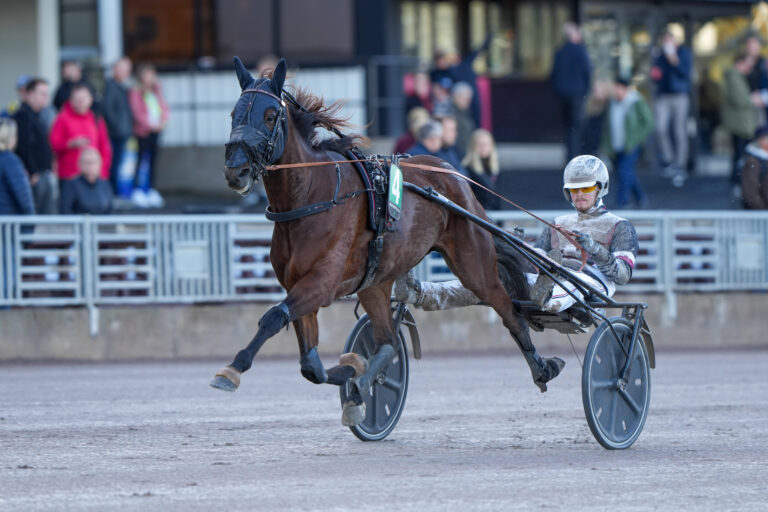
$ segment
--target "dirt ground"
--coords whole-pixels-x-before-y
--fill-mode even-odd
[[[480,357],[435,357],[412,363],[408,401],[399,425],[386,441],[363,444],[341,425],[337,388],[312,385],[300,377],[297,361],[258,360],[234,395],[210,389],[208,380],[225,361],[159,364],[2,365],[0,374],[0,510],[399,510],[621,510],[764,510],[768,470],[768,351],[660,352],[654,372],[650,413],[643,433],[632,449],[608,452],[595,442],[586,424],[581,401],[579,361],[571,354],[567,367],[545,395],[538,392],[519,353],[510,352]]]

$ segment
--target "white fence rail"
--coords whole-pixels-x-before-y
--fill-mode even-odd
[[[164,96],[168,102],[171,112],[170,121],[160,141],[167,146],[215,146],[224,144],[230,131],[230,113],[240,94],[240,90],[234,71],[220,72],[184,72],[166,73],[160,75]],[[288,83],[301,87],[305,87],[325,99],[326,105],[339,100],[346,100],[343,114],[350,116],[350,122],[359,127],[355,131],[363,133],[367,122],[366,108],[365,67],[305,69],[296,71],[294,76],[289,76]]]
[[[3,263],[0,278],[0,306],[42,306],[171,303],[246,301],[276,301],[284,297],[268,259],[273,225],[261,215],[173,216],[64,216],[0,217],[0,257]],[[738,212],[666,212],[628,212],[624,215],[636,226],[640,241],[640,251],[632,281],[621,290],[637,292],[718,291],[731,290],[768,290],[768,213]],[[539,222],[518,212],[495,212],[490,215],[510,229],[514,225],[525,227],[527,240],[534,241],[541,229]],[[433,253],[422,261],[416,270],[420,278],[438,281],[453,278],[441,257]],[[564,212],[538,212],[543,218],[552,218]]]

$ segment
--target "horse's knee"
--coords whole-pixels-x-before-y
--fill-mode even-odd
[[[289,307],[283,301],[277,305],[269,309],[260,319],[258,324],[260,333],[262,337],[269,338],[277,333],[291,321],[291,315]]]

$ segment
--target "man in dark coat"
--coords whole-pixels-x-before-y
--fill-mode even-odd
[[[36,211],[41,214],[55,214],[55,179],[52,172],[53,154],[49,143],[47,127],[40,114],[50,101],[49,85],[44,79],[36,78],[29,81],[25,87],[25,100],[14,116],[18,129],[18,140],[16,151],[29,174],[35,200]]]
[[[121,164],[126,143],[132,134],[133,124],[133,118],[128,97],[128,79],[130,78],[132,65],[129,58],[123,57],[114,64],[112,76],[106,83],[102,100],[102,109],[108,132],[113,152],[112,162],[110,170],[110,180],[114,193],[118,192],[119,169]]]
[[[587,50],[583,44],[580,29],[575,23],[567,22],[564,26],[563,30],[566,40],[563,46],[556,52],[550,79],[554,91],[560,99],[562,116],[565,129],[565,139],[568,162],[580,153],[581,141],[581,132],[584,115],[585,102],[590,90],[591,75],[592,69]]]

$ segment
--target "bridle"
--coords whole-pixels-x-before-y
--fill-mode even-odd
[[[282,98],[266,90],[258,88],[248,88],[241,91],[241,96],[248,94],[262,94],[270,97],[278,103],[275,122],[270,134],[250,126],[251,113],[254,103],[253,98],[250,99],[245,113],[240,122],[232,131],[230,141],[225,144],[225,158],[228,159],[236,148],[240,148],[244,153],[248,162],[251,178],[255,181],[261,176],[267,176],[269,166],[279,159],[285,146],[286,104]]]

